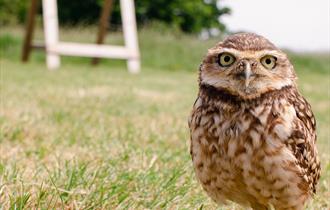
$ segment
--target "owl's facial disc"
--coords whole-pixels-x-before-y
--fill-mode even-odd
[[[200,79],[201,84],[206,84],[242,97],[246,99],[251,99],[259,96],[263,93],[273,90],[280,89],[285,86],[294,85],[295,75],[292,66],[285,55],[281,51],[275,50],[244,51],[240,51],[235,49],[222,48],[218,48],[210,51],[201,66]]]
[[[274,90],[278,90],[286,86],[295,86],[295,82],[296,76],[293,67],[285,54],[264,37],[250,33],[239,33],[227,37],[224,41],[219,43],[214,47],[209,50],[201,65],[200,72],[200,85],[205,85],[212,86],[220,90],[224,90],[232,94],[237,95],[245,99],[252,99],[257,97],[266,92]]]

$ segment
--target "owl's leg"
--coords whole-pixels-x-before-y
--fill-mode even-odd
[[[268,206],[262,205],[263,204],[253,203],[251,206],[253,210],[269,210]]]

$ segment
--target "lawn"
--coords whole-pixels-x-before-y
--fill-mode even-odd
[[[32,53],[31,62],[23,65],[19,60],[22,37],[22,27],[5,28],[0,31],[1,68],[0,153],[0,209],[225,209],[243,209],[233,204],[226,207],[217,207],[205,194],[195,179],[189,153],[189,137],[187,118],[197,93],[197,70],[201,57],[217,39],[202,41],[193,36],[146,29],[140,31],[140,43],[143,66],[141,74],[135,75],[128,74],[123,61],[104,61],[97,67],[90,67],[90,59],[82,58],[62,58],[62,67],[57,71],[46,71],[43,52]],[[316,115],[318,127],[318,146],[322,164],[322,173],[318,193],[307,209],[330,209],[330,157],[329,153],[330,119],[330,60],[328,55],[306,55],[290,54],[299,76],[299,88],[310,102]],[[61,35],[65,40],[93,41],[95,33],[91,33],[92,29],[64,29]],[[107,43],[123,43],[118,33],[109,35]],[[35,36],[41,37],[40,29]]]

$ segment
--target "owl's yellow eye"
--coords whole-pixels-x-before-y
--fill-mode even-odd
[[[263,66],[267,69],[273,69],[276,65],[277,58],[273,56],[269,55],[265,55],[267,56],[262,57],[260,61]]]
[[[228,53],[223,53],[219,54],[219,65],[223,67],[227,67],[233,64],[235,61],[236,60],[234,56]]]

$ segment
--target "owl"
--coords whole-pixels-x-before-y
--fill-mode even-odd
[[[196,176],[210,198],[220,204],[226,204],[228,200],[256,210],[265,210],[273,208],[277,210],[301,210],[316,191],[316,186],[320,176],[320,165],[316,145],[316,123],[310,105],[298,91],[296,81],[297,77],[293,67],[285,53],[280,50],[264,37],[251,33],[238,33],[230,36],[210,49],[200,65],[199,78],[199,91],[189,119],[189,123],[191,142],[190,151]]]

